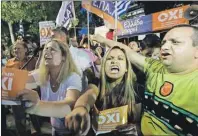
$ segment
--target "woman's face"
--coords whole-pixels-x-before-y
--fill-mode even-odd
[[[59,66],[61,63],[63,59],[61,50],[59,46],[58,47],[58,43],[54,42],[49,42],[46,46],[44,50],[44,53],[45,65],[50,66]]]
[[[18,60],[23,61],[26,56],[27,49],[26,48],[25,49],[23,45],[18,43],[19,44],[16,44],[14,48],[14,52],[15,56]]]
[[[112,79],[118,79],[122,78],[127,70],[126,57],[123,51],[119,49],[112,49],[108,55],[105,63],[105,72],[107,76],[108,77]]]

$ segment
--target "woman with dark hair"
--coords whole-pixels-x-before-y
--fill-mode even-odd
[[[127,105],[128,107],[128,113],[127,111],[128,119],[127,124],[123,125],[119,125],[115,131],[107,132],[101,135],[105,136],[132,135],[130,134],[139,135],[139,125],[141,113],[141,104],[139,100],[139,93],[137,93],[138,87],[136,83],[136,76],[132,69],[129,61],[124,50],[117,46],[112,47],[105,55],[103,59],[101,70],[99,90],[95,85],[90,85],[88,90],[78,99],[71,114],[66,117],[66,123],[69,129],[74,130],[78,133],[79,131],[86,132],[83,130],[87,130],[88,125],[86,125],[89,115],[90,108],[95,107],[94,109],[101,111],[109,109],[116,108]],[[92,123],[97,122],[96,117],[92,118]],[[96,115],[95,112],[92,112],[94,116]],[[95,106],[93,106],[95,102]]]

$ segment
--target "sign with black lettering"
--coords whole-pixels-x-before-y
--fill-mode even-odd
[[[92,122],[92,126],[94,130],[96,133],[97,134],[106,133],[110,132],[116,128],[117,126],[126,124],[128,121],[128,105],[124,106],[123,106],[115,108],[105,110],[101,111],[98,112],[100,113],[97,113],[93,114]]]
[[[52,21],[41,21],[43,22],[39,22],[39,26],[40,40],[40,45],[42,45],[49,41],[51,38],[51,31],[54,27],[55,29],[55,23]]]

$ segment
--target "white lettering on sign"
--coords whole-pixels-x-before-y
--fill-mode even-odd
[[[103,124],[114,123],[120,122],[120,113],[111,113],[104,115],[100,115],[98,119],[98,123],[99,125]]]
[[[97,8],[100,9],[105,12],[111,15],[112,16],[114,16],[115,12],[114,7],[113,9],[111,4],[110,6],[111,3],[106,1],[93,1],[92,5]]]
[[[158,21],[163,22],[172,20],[176,20],[176,19],[184,17],[183,16],[183,9],[178,9],[180,10],[177,9],[173,11],[169,11],[168,13],[161,13],[158,17]]]
[[[6,73],[5,71],[4,76],[2,79],[2,89],[5,90],[11,91],[12,87],[14,73]],[[7,85],[6,83],[7,81]]]
[[[143,25],[143,21],[139,19],[135,19],[137,20],[133,20],[125,21],[124,24],[124,28],[127,29],[128,29],[139,26],[139,25]]]
[[[12,88],[13,78],[9,77],[3,77],[2,80],[2,89],[5,90],[11,91]],[[6,83],[7,81],[7,85]]]
[[[133,34],[137,32],[138,31],[138,27],[137,26],[129,29],[124,29],[124,31],[122,31],[122,35],[129,34]]]

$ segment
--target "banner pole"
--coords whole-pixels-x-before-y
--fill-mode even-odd
[[[74,19],[76,19],[75,10],[74,5],[74,1],[72,0],[73,7]],[[77,38],[76,35],[76,27],[74,25],[74,30],[75,38]]]
[[[87,9],[87,24],[88,36],[87,34],[88,38],[88,49],[90,49],[89,34],[90,33],[89,30],[89,11]]]
[[[117,24],[118,24],[117,21],[118,17],[117,8],[117,0],[115,2],[115,11],[116,9],[115,16],[115,26],[114,35],[116,31],[117,34]],[[117,41],[117,35],[115,37],[115,41]]]

